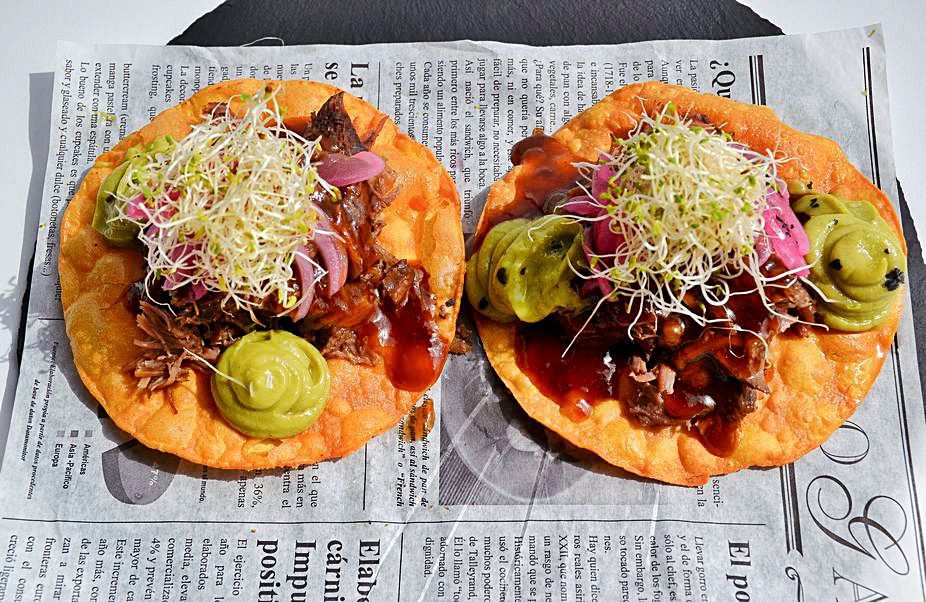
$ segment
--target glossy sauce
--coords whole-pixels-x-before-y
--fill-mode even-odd
[[[699,421],[691,429],[698,437],[707,450],[717,457],[730,457],[738,445],[740,432],[739,421],[727,421],[715,416],[710,416]]]
[[[433,428],[435,419],[434,402],[430,397],[425,397],[422,403],[411,410],[405,418],[399,435],[402,441],[409,442],[421,441],[426,438]]]
[[[572,164],[581,160],[556,139],[539,131],[515,144],[511,153],[511,161],[513,165],[520,165],[522,169],[515,181],[515,200],[502,208],[487,212],[481,227],[476,236],[477,248],[485,233],[494,225],[517,217],[528,217],[539,216],[548,197],[551,193],[572,188],[579,176],[578,169]]]
[[[569,344],[570,339],[563,334],[555,322],[548,320],[534,324],[519,323],[516,332],[516,360],[518,365],[544,395],[553,400],[560,406],[561,412],[575,422],[581,421],[591,415],[594,405],[617,396],[621,375],[626,372],[624,360],[612,358],[607,345],[585,344],[575,344],[564,357],[563,352]]]
[[[361,328],[361,333],[367,336],[368,343],[378,348],[384,360],[387,377],[394,386],[402,390],[419,391],[427,388],[435,381],[441,369],[447,344],[440,337],[432,314],[417,295],[410,293],[407,302],[399,308],[387,298],[382,301],[380,318],[375,323],[371,321]]]
[[[380,259],[380,253],[374,244],[373,221],[376,215],[371,206],[371,193],[367,184],[342,188],[350,190],[339,203],[326,196],[319,203],[345,244],[349,268],[348,281],[337,294],[337,303],[331,302],[321,305],[324,299],[317,298],[313,311],[318,311],[317,322],[327,326],[340,326],[354,329],[383,358],[387,377],[396,388],[411,391],[421,391],[430,386],[436,379],[445,357],[447,344],[440,337],[432,308],[412,290],[403,306],[397,306],[368,280],[359,277]],[[410,266],[423,273],[422,294],[429,299],[428,274],[420,264]]]
[[[625,402],[633,397],[636,384],[629,376],[628,355],[599,341],[579,340],[564,356],[563,352],[569,344],[570,338],[554,320],[548,320],[534,324],[517,323],[515,339],[516,363],[544,395],[559,405],[561,413],[574,422],[581,422],[591,415],[596,405],[608,399],[617,399]],[[664,395],[665,412],[671,417],[686,420],[708,411],[710,407],[695,400],[697,395],[708,395],[717,399],[734,394],[733,383],[712,372],[709,380],[695,390],[678,381],[673,395]],[[684,428],[697,437],[712,454],[723,457],[731,456],[738,442],[739,423],[709,415]]]

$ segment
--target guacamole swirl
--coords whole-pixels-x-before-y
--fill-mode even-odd
[[[809,278],[827,298],[817,306],[825,324],[839,330],[858,332],[871,329],[883,323],[889,314],[895,298],[905,278],[906,262],[901,243],[873,205],[864,201],[847,201],[830,194],[804,194],[792,204],[792,210],[809,218],[803,225],[812,245],[806,259],[811,266]]]
[[[133,243],[138,232],[138,226],[130,221],[120,217],[120,211],[127,195],[128,186],[132,178],[137,178],[139,170],[156,154],[168,154],[173,149],[175,142],[171,136],[166,135],[156,139],[148,145],[134,145],[126,151],[125,160],[104,179],[98,190],[92,226],[106,238],[108,242],[116,246],[127,247]]]
[[[273,330],[251,332],[240,339],[222,353],[217,365],[218,372],[212,377],[212,393],[221,414],[233,428],[252,437],[281,438],[295,435],[309,428],[318,419],[326,404],[330,387],[330,377],[326,361],[315,347],[302,338],[285,331]]]
[[[582,225],[570,218],[559,216],[544,216],[534,220],[516,219],[500,223],[487,233],[481,248],[468,262],[467,269],[466,291],[471,304],[482,314],[496,321],[507,322],[516,318],[525,322],[538,322],[558,309],[579,311],[587,305],[570,285],[575,275],[573,268],[583,262],[582,243]]]

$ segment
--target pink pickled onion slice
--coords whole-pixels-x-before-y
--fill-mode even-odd
[[[124,210],[126,217],[133,220],[143,220],[147,218],[147,214],[142,207],[145,200],[144,194],[139,194],[139,195],[127,201]]]
[[[317,168],[319,176],[330,184],[339,187],[357,183],[370,179],[381,173],[385,167],[385,163],[381,157],[369,151],[362,151],[350,156],[332,153],[325,156]]]
[[[597,287],[602,296],[609,296],[614,289],[613,285],[607,278],[601,277],[596,277],[585,282],[580,289],[581,296],[587,296],[593,293]],[[590,265],[593,257],[597,254],[592,247],[593,242],[591,230],[599,224],[594,224],[596,225],[586,229],[585,236],[585,240],[583,243],[583,250]],[[596,260],[597,263],[606,263],[606,260],[599,257]]]
[[[766,263],[771,256],[772,250],[769,237],[763,233],[756,238],[755,246],[758,257],[758,263],[760,267]]]
[[[333,296],[345,284],[348,274],[348,257],[342,241],[337,238],[334,228],[324,212],[319,207],[312,205],[317,217],[315,234],[313,240],[318,248],[327,271],[328,285],[328,296]]]
[[[599,202],[587,195],[582,195],[569,198],[560,206],[565,212],[569,214],[587,217],[597,217],[601,215],[605,212],[604,208],[600,206]]]
[[[783,186],[779,186],[780,190],[769,189],[765,196],[769,207],[763,212],[766,234],[774,252],[788,271],[806,265],[805,256],[810,250],[810,242],[800,222],[790,207],[787,189]],[[796,273],[800,276],[806,276],[810,271],[805,268]]]
[[[126,216],[130,219],[140,221],[149,220],[155,225],[164,220],[168,220],[175,215],[177,211],[177,207],[158,202],[156,211],[150,211],[146,206],[144,194],[140,194],[135,197],[127,201],[124,211]],[[172,188],[168,196],[172,200],[179,198],[179,192]]]
[[[333,233],[323,232],[316,232],[314,242],[318,248],[327,270],[328,286],[328,296],[334,296],[346,282],[348,270],[348,260],[343,244],[337,239]]]
[[[615,253],[619,247],[626,243],[622,234],[613,232],[610,227],[611,219],[605,219],[597,222],[591,228],[591,232],[593,249],[600,255],[610,255]]]
[[[172,273],[165,276],[165,281],[163,286],[164,290],[173,290],[185,284],[184,280],[193,274],[193,270],[192,261],[194,253],[199,250],[199,245],[182,244],[172,248],[167,254],[171,262],[180,263],[180,266]]]
[[[308,251],[304,246],[300,246],[297,250],[294,259],[296,270],[296,277],[302,292],[302,296],[295,306],[290,310],[293,321],[300,321],[307,315],[314,299],[314,267],[311,262],[307,259]]]
[[[591,190],[592,196],[596,199],[600,199],[601,195],[609,190],[609,181],[615,174],[614,168],[609,165],[604,165],[597,168],[594,172],[591,184]]]
[[[200,299],[207,294],[207,290],[204,284],[200,282],[195,282],[190,285],[189,296],[190,300],[195,301]]]

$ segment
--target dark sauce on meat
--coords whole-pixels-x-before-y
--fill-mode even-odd
[[[397,259],[376,243],[382,224],[379,214],[389,201],[376,194],[369,182],[343,186],[341,198],[335,199],[325,196],[318,200],[344,244],[348,258],[349,282],[325,308],[323,298],[317,301],[319,311],[323,314],[319,321],[328,325],[355,329],[359,337],[383,358],[387,376],[392,384],[399,389],[417,391],[427,388],[438,377],[447,344],[439,337],[426,270],[419,264],[411,265]],[[327,152],[353,154],[365,148],[343,106],[343,96],[339,94],[332,97],[305,127],[308,138],[320,138],[322,148]]]
[[[620,346],[610,345],[600,340],[586,341],[580,340],[564,353],[572,338],[553,320],[546,320],[535,324],[517,323],[515,339],[516,363],[544,395],[559,405],[561,413],[575,422],[580,422],[591,415],[595,406],[609,399],[626,400],[633,395],[636,384],[630,377],[627,360],[628,350]],[[697,399],[707,395],[718,397],[731,394],[732,382],[714,376],[696,389],[682,383],[673,394],[665,396],[665,409],[669,415],[683,422],[711,408]],[[709,416],[683,428],[699,439],[711,453],[723,457],[732,455],[738,441],[739,422],[726,420],[717,416]]]
[[[514,201],[502,208],[487,214],[476,237],[476,249],[480,243],[484,234],[496,224],[518,217],[534,217],[540,215],[547,200],[551,194],[573,188],[579,175],[578,169],[572,164],[581,160],[558,140],[537,130],[533,135],[518,142],[513,148],[511,154],[511,163],[523,167],[515,182],[516,187]]]
[[[413,391],[425,389],[435,381],[441,368],[446,344],[442,341],[432,325],[433,318],[419,296],[410,296],[404,305],[398,306],[386,299],[381,307],[383,316],[388,322],[388,334],[385,338],[385,343],[381,345],[387,376],[394,386],[400,389]],[[375,344],[383,333],[377,329]]]
[[[764,301],[757,292],[753,277],[747,273],[727,281],[733,294],[720,308],[705,302],[694,294],[684,300],[692,311],[702,311],[712,323],[705,327],[684,316],[661,316],[652,311],[639,312],[618,303],[605,303],[588,324],[586,315],[558,315],[536,324],[518,323],[515,327],[516,363],[542,394],[559,404],[562,414],[579,423],[590,416],[596,405],[611,398],[621,401],[631,419],[647,428],[678,428],[699,439],[710,453],[723,457],[731,455],[738,445],[741,419],[755,410],[760,394],[767,393],[766,343],[799,320],[804,321],[791,332],[806,333],[806,324],[815,322],[813,301],[796,278],[778,280],[779,287],[767,289]],[[485,233],[498,223],[518,217],[532,217],[553,211],[560,200],[577,193],[578,169],[573,165],[580,160],[563,144],[539,130],[513,147],[510,161],[520,168],[514,181],[515,195],[508,205],[493,209],[484,216],[474,245],[477,250]],[[772,258],[761,269],[768,276],[780,276],[784,269]],[[571,347],[573,337],[581,330]]]

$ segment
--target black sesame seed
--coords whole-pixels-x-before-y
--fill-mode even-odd
[[[551,243],[550,247],[551,251],[555,253],[558,253],[563,250],[563,242],[560,240],[555,240]]]
[[[524,275],[525,275],[527,270],[526,267],[522,267],[519,271],[519,274],[523,276]]]
[[[814,182],[810,181],[807,186],[808,189],[812,189],[813,187],[813,183]]]
[[[890,249],[886,248],[884,249],[884,253],[889,255],[891,254]]]
[[[810,201],[810,206],[813,208],[817,208],[819,207],[819,203],[818,199],[815,198]]]
[[[479,300],[478,305],[478,309],[480,310],[484,310],[488,307],[489,303],[488,299],[484,297],[483,297]]]
[[[837,270],[841,270],[842,264],[841,266],[841,261],[837,258],[832,261],[828,264],[832,269]]]
[[[904,281],[904,273],[898,268],[894,268],[885,275],[885,279],[884,286],[890,291],[896,290]]]
[[[445,306],[449,307],[453,307],[455,304],[455,299],[451,298],[450,298],[445,302]]]
[[[507,276],[507,272],[505,268],[499,268],[496,274],[497,280],[503,285],[507,284],[508,277]]]

